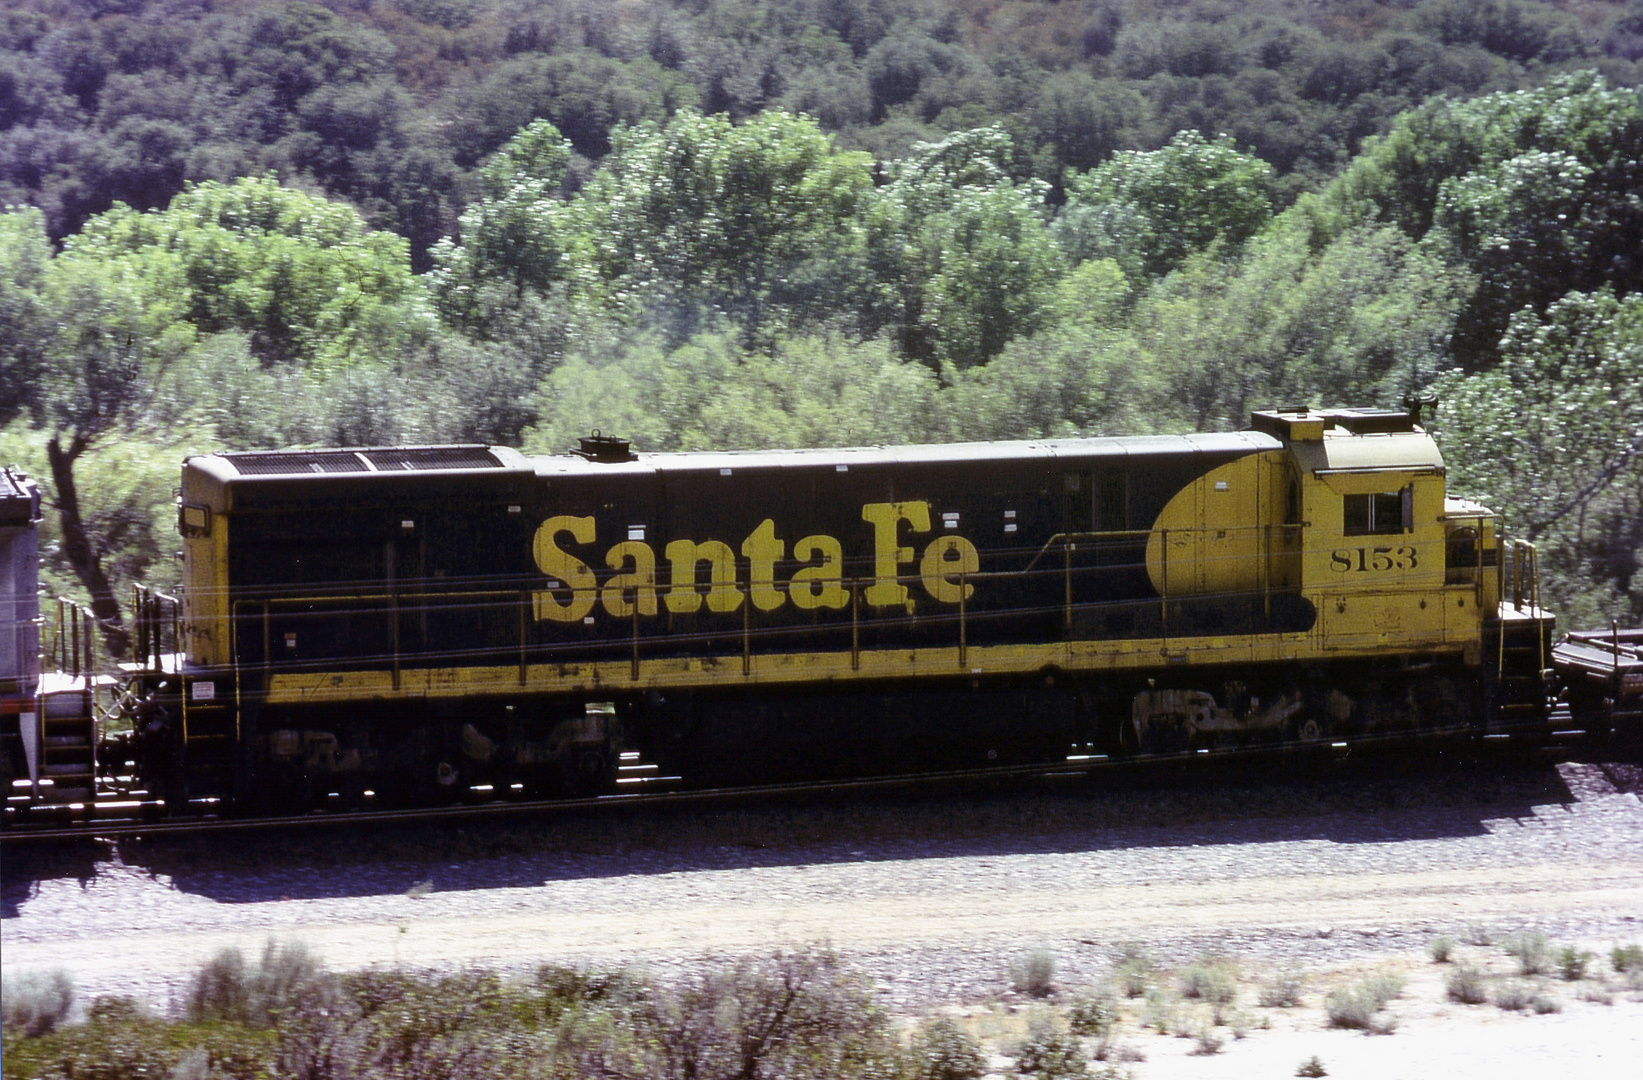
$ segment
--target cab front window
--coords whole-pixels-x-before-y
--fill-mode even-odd
[[[1405,532],[1412,527],[1412,490],[1406,488],[1399,491],[1345,495],[1343,508],[1344,536],[1393,534]]]

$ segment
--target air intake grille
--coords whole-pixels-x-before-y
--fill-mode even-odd
[[[305,451],[299,452],[234,455],[226,457],[241,475],[271,475],[368,472],[368,467],[356,454],[344,452],[322,452]]]
[[[380,471],[470,469],[500,467],[500,462],[484,447],[434,447],[430,448],[400,448],[362,451],[363,455]]]
[[[451,447],[396,448],[355,451],[300,451],[230,454],[222,455],[241,475],[252,476],[422,471],[500,468],[502,463],[484,447],[455,446]]]

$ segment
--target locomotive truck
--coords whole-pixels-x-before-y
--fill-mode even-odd
[[[509,448],[471,445],[218,453],[186,459],[178,501],[184,577],[179,597],[137,590],[134,657],[121,667],[96,755],[101,783],[165,811],[279,812],[316,805],[421,805],[462,798],[610,792],[623,759],[695,786],[1179,754],[1211,749],[1440,736],[1544,735],[1548,729],[1553,617],[1539,606],[1532,546],[1505,540],[1490,509],[1447,493],[1443,456],[1412,410],[1292,408],[1253,413],[1250,429],[1232,433],[767,452],[634,453],[625,441],[595,434],[570,455],[531,457]],[[17,814],[51,801],[25,744],[40,728],[0,730]]]

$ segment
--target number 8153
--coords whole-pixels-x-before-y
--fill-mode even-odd
[[[1411,546],[1384,547],[1378,546],[1370,548],[1361,547],[1336,549],[1331,552],[1330,567],[1332,571],[1342,573],[1416,569],[1418,565],[1417,551]]]

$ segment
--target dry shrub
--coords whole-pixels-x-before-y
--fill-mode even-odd
[[[1479,1004],[1487,1000],[1485,977],[1482,971],[1470,964],[1462,963],[1455,966],[1448,974],[1445,980],[1446,995],[1450,1000],[1467,1004]]]
[[[1547,973],[1552,967],[1552,952],[1546,936],[1541,931],[1526,931],[1509,936],[1503,943],[1504,950],[1518,961],[1520,973],[1524,975],[1535,975]]]
[[[1032,1022],[1027,1038],[1017,1050],[1017,1070],[1021,1075],[1038,1077],[1042,1080],[1082,1080],[1090,1075],[1086,1057],[1076,1038],[1062,1032],[1051,1023],[1041,1020]]]
[[[1080,997],[1068,1007],[1066,1015],[1070,1031],[1079,1036],[1102,1038],[1107,1036],[1118,1019],[1119,1013],[1117,1005],[1112,999],[1103,995]]]
[[[1502,983],[1496,987],[1493,997],[1494,1003],[1501,1009],[1511,1011],[1523,1011],[1529,1008],[1535,996],[1535,990],[1531,985],[1517,980],[1511,980]]]
[[[779,1077],[797,1079],[868,1075],[894,1068],[897,1047],[886,1015],[877,1007],[868,988],[828,950],[779,953],[769,959],[744,959],[728,970],[704,975],[671,993],[655,995],[653,1012],[643,1018],[638,1037],[653,1047],[656,1059],[648,1074],[658,1077]]]
[[[940,1017],[923,1026],[913,1038],[909,1051],[909,1080],[979,1080],[986,1072],[986,1063],[978,1045],[951,1019]]]
[[[1330,993],[1326,1000],[1326,1013],[1332,1027],[1388,1033],[1396,1022],[1377,1015],[1387,1002],[1399,996],[1402,990],[1402,980],[1395,976],[1382,975],[1369,978],[1350,989],[1338,989]]]
[[[21,1030],[27,1037],[37,1037],[55,1030],[67,1017],[72,1009],[75,996],[73,981],[64,969],[56,969],[46,972],[32,972],[6,977],[0,992],[0,1026]]]
[[[1577,946],[1569,945],[1558,951],[1557,964],[1560,975],[1564,980],[1574,982],[1585,978],[1591,961],[1595,958],[1594,953],[1580,950]]]
[[[317,959],[301,941],[282,944],[269,940],[257,965],[248,965],[239,949],[222,949],[197,973],[188,997],[187,1013],[194,1021],[222,1021],[246,1024],[255,1027],[274,1027],[282,1018],[334,995],[335,977],[324,971]]]
[[[1044,948],[1033,948],[1018,954],[1010,963],[1010,978],[1012,987],[1018,991],[1037,997],[1044,997],[1050,994],[1054,987],[1054,976],[1056,965],[1054,954]]]
[[[1285,970],[1272,979],[1262,984],[1258,997],[1259,1004],[1266,1008],[1292,1008],[1301,1004],[1305,976],[1304,972],[1292,968]]]
[[[1180,992],[1183,998],[1201,1000],[1216,1007],[1230,1004],[1236,996],[1237,988],[1234,971],[1226,961],[1216,958],[1205,958],[1184,970],[1180,977]]]
[[[1127,997],[1136,998],[1145,995],[1152,980],[1155,962],[1150,953],[1133,944],[1122,945],[1114,970],[1116,980]]]

